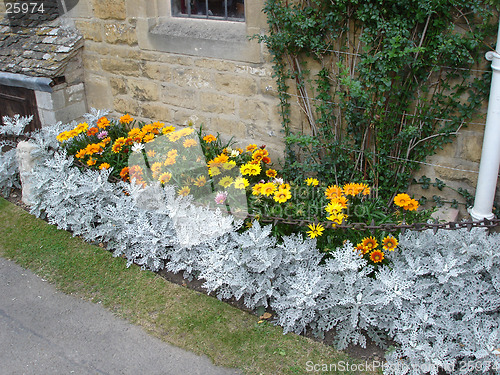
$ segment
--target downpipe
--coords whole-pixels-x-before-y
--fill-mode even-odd
[[[498,37],[495,51],[490,51],[486,53],[486,59],[492,62],[492,77],[486,124],[485,128],[478,180],[475,196],[474,206],[468,210],[474,221],[481,221],[485,219],[492,220],[495,216],[492,212],[500,166],[500,25],[499,23]]]

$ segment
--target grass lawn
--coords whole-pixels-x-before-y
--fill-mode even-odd
[[[152,272],[142,271],[136,265],[126,269],[126,261],[121,258],[113,258],[111,253],[97,246],[93,246],[27,213],[4,199],[0,197],[0,256],[11,259],[53,283],[59,290],[95,302],[99,302],[118,316],[142,327],[149,333],[169,343],[199,354],[205,354],[217,365],[238,368],[247,374],[307,374],[307,364],[335,364],[341,361],[355,363],[352,359],[328,346],[294,334],[283,335],[282,329],[267,322],[258,324],[258,318],[211,297],[169,282]]]

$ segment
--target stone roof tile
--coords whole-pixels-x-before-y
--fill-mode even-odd
[[[62,74],[67,64],[83,45],[83,37],[74,29],[65,28],[60,25],[56,13],[45,14],[45,18],[41,19],[36,15],[27,15],[23,17],[5,18],[0,20],[0,71],[15,73],[21,72],[27,75],[41,77],[54,78]]]

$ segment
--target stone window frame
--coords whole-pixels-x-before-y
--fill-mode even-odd
[[[255,40],[249,40],[249,36],[262,33],[267,25],[265,15],[262,11],[264,0],[245,0],[244,7],[245,21],[226,21],[172,16],[171,5],[171,0],[155,0],[148,4],[146,19],[137,19],[138,37],[138,42],[141,49],[226,60],[249,63],[262,63],[261,45]]]

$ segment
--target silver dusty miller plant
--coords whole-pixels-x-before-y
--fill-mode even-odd
[[[203,279],[205,287],[222,298],[241,298],[249,308],[268,306],[277,313],[275,322],[284,327],[284,331],[302,332],[308,328],[320,336],[325,332],[335,328],[337,347],[344,348],[351,344],[365,345],[367,336],[382,346],[389,340],[396,344],[388,352],[384,374],[437,374],[441,370],[451,373],[492,373],[500,367],[500,235],[487,235],[481,229],[448,231],[409,232],[400,237],[398,250],[387,254],[393,266],[380,269],[374,277],[368,277],[372,270],[348,242],[334,251],[331,259],[323,261],[314,241],[297,235],[286,236],[278,240],[271,235],[271,227],[261,227],[256,221],[250,230],[240,233],[236,222],[221,216],[219,223],[210,223],[218,214],[197,209],[188,199],[176,197],[173,187],[157,188],[150,196],[136,186],[121,183],[113,184],[108,182],[109,171],[81,171],[72,166],[72,160],[63,152],[57,151],[57,144],[51,140],[61,129],[44,130],[32,139],[40,146],[40,161],[32,175],[37,191],[36,203],[31,208],[33,213],[92,242],[106,242],[115,256],[126,256],[129,265],[135,262],[146,269],[157,270],[164,268]],[[199,234],[190,242],[189,233],[198,230],[202,222],[217,234],[203,239]],[[88,119],[93,121],[102,114],[96,112]],[[197,217],[191,221],[186,218],[194,212]],[[210,224],[222,228],[217,232]]]

